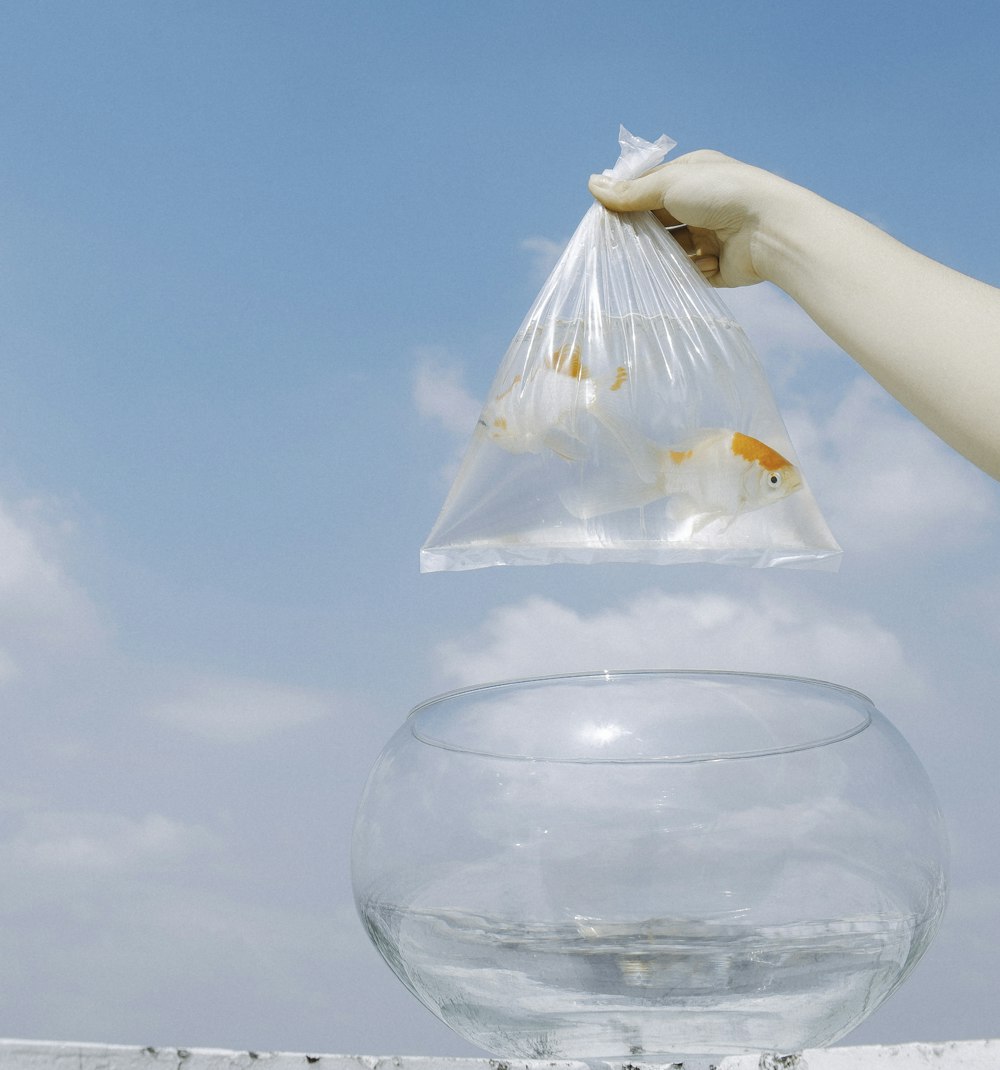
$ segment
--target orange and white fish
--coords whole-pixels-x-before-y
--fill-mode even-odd
[[[757,439],[733,430],[705,429],[684,442],[664,449],[615,422],[609,429],[625,448],[631,463],[617,467],[613,479],[587,480],[576,490],[563,492],[562,501],[571,514],[583,520],[625,509],[644,506],[669,497],[671,513],[679,525],[686,524],[689,535],[718,519],[734,520],[738,515],[775,503],[801,489],[802,480],[797,468],[777,451]]]
[[[593,409],[602,391],[618,391],[628,379],[625,367],[617,368],[614,376],[602,381],[594,377],[582,362],[579,347],[564,345],[556,350],[543,364],[534,368],[524,376],[516,375],[508,388],[489,402],[478,421],[489,438],[511,453],[542,453],[546,448],[567,461],[581,461],[587,456],[584,440],[584,426],[579,423],[581,415]]]

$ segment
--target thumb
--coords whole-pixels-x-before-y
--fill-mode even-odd
[[[609,210],[623,212],[663,209],[663,200],[662,179],[654,171],[633,180],[614,179],[604,175],[592,175],[588,183],[588,187],[593,196]]]

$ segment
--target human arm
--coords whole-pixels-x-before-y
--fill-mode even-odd
[[[706,278],[716,286],[736,286],[768,279],[782,289],[839,345],[936,434],[993,477],[1000,480],[1000,291],[922,256],[859,217],[782,178],[714,152],[689,153],[631,182],[591,178],[591,192],[609,208],[622,211],[653,210],[666,222],[687,225],[679,237]]]

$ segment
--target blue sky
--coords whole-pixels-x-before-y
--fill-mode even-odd
[[[588,207],[587,176],[615,162],[619,122],[650,141],[665,131],[685,150],[710,146],[776,171],[860,213],[925,254],[1000,285],[998,10],[992,3],[506,3],[74,3],[4,4],[0,56],[0,691],[5,743],[0,761],[0,1032],[8,1036],[132,1043],[443,1055],[473,1052],[411,999],[369,946],[351,904],[347,852],[354,805],[371,761],[414,703],[456,683],[604,665],[735,668],[817,675],[866,690],[913,744],[935,782],[953,838],[953,898],[939,939],[909,982],[849,1040],[858,1043],[996,1036],[1000,879],[996,848],[1000,602],[999,489],[898,408],[777,291],[761,288],[725,295],[761,354],[812,489],[845,552],[840,574],[614,566],[501,569],[420,576],[417,557],[502,355],[558,250]]]

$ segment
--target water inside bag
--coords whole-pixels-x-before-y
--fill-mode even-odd
[[[743,329],[731,318],[632,316],[605,318],[599,327],[580,323],[528,324],[517,336],[482,413],[440,516],[421,553],[422,570],[465,569],[504,564],[591,563],[606,561],[667,564],[705,561],[755,566],[836,567],[840,552],[810,492],[776,406],[759,404],[770,388]],[[664,404],[662,379],[685,404]],[[704,353],[713,353],[709,375]]]

